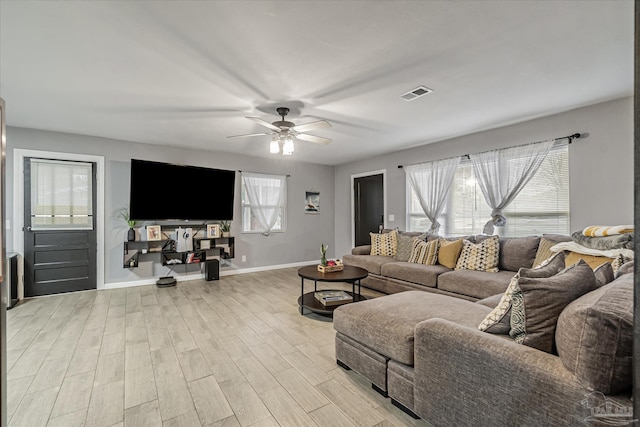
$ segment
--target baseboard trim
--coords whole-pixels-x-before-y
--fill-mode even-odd
[[[283,264],[267,266],[253,267],[241,269],[236,269],[220,270],[220,277],[266,271],[282,269],[286,268],[299,267],[317,263],[317,261],[304,261],[293,263]],[[150,278],[148,279],[109,283],[105,284],[104,289],[114,289],[149,285],[152,285],[156,283],[157,278]],[[178,282],[197,280],[202,280],[206,277],[201,273],[195,273],[193,274],[180,275],[174,274],[174,276]]]

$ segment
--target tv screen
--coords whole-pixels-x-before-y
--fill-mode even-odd
[[[133,159],[131,163],[130,216],[132,220],[232,220],[233,215],[235,184],[235,171],[172,164]]]

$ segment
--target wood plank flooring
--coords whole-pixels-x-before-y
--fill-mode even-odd
[[[296,268],[222,277],[219,281],[207,282],[200,280],[180,283],[171,289],[149,286],[101,291],[90,291],[26,300],[8,312],[7,340],[8,354],[8,417],[10,426],[96,426],[162,426],[166,427],[233,426],[428,426],[423,420],[413,420],[372,389],[369,383],[352,371],[346,371],[335,364],[333,324],[321,315],[299,315],[297,301],[301,287]],[[362,290],[371,297],[379,295]]]

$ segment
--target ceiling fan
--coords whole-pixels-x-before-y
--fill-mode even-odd
[[[275,110],[281,116],[282,120],[269,123],[257,117],[245,117],[269,129],[272,132],[246,134],[229,136],[226,138],[272,135],[272,139],[270,147],[270,152],[276,154],[280,152],[280,147],[282,144],[282,155],[291,155],[293,152],[293,138],[318,144],[329,144],[332,139],[302,133],[307,131],[332,127],[328,121],[322,120],[299,125],[285,120],[285,116],[289,113],[289,108],[284,107],[280,107]]]

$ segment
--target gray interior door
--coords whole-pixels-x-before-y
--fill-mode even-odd
[[[371,240],[369,234],[371,232],[377,233],[384,222],[384,204],[383,181],[383,174],[354,178],[354,204],[355,222],[354,226],[355,232],[355,245],[357,246],[370,244]]]
[[[95,164],[51,159],[25,158],[24,173],[24,213],[24,287],[25,296],[45,295],[96,288],[96,206],[95,194],[96,186]]]

